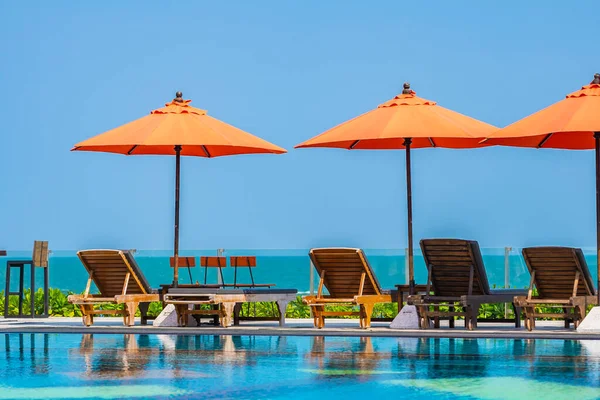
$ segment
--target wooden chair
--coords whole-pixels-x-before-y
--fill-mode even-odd
[[[84,325],[89,326],[93,324],[94,315],[105,315],[109,314],[122,315],[124,324],[128,326],[134,325],[135,313],[139,305],[142,316],[142,324],[146,324],[149,302],[159,301],[159,295],[153,292],[131,253],[124,250],[83,250],[76,253],[89,274],[85,291],[83,295],[71,295],[67,297],[69,302],[80,305],[83,316]],[[107,310],[95,309],[94,306],[103,304],[123,304],[123,310]],[[98,289],[99,294],[90,294],[90,289],[93,281]]]
[[[259,284],[255,283],[252,271],[257,265],[256,258],[255,256],[230,256],[230,264],[234,269],[234,279],[233,288],[242,288],[247,287],[251,288],[262,287],[271,287],[276,285],[274,284]],[[248,268],[249,273],[251,280],[251,284],[243,284],[237,283],[237,274],[238,268]]]
[[[434,318],[435,327],[439,327],[439,318],[450,318],[450,327],[454,327],[454,317],[462,315],[465,319],[465,327],[470,330],[477,327],[477,318],[480,304],[493,303],[512,303],[515,313],[515,326],[520,326],[520,311],[514,302],[514,296],[526,294],[525,290],[500,289],[496,290],[490,289],[479,246],[476,241],[456,239],[424,239],[419,242],[428,271],[428,280],[425,294],[409,296],[409,301],[416,306],[420,316],[420,324],[422,328],[429,328],[429,318]],[[441,311],[441,306],[448,306],[448,311]]]
[[[359,316],[360,328],[369,328],[371,323],[371,317],[374,305],[378,303],[387,303],[392,301],[391,295],[382,291],[374,273],[370,266],[364,253],[361,249],[353,248],[322,248],[310,250],[309,255],[320,277],[317,296],[304,296],[301,300],[312,308],[314,320],[314,327],[323,329],[325,316]],[[326,311],[325,306],[336,305],[359,305],[359,311]],[[329,291],[328,296],[323,293],[324,287]]]
[[[576,329],[586,315],[587,305],[597,305],[597,298],[592,278],[582,251],[578,248],[560,247],[532,247],[523,249],[522,253],[526,264],[531,274],[529,289],[526,296],[517,296],[514,300],[524,311],[526,328],[531,331],[535,328],[535,317],[565,319],[565,328],[569,328],[572,321]],[[563,312],[542,312],[535,309],[543,306],[560,308]],[[538,293],[534,298],[533,293],[534,286]]]
[[[226,257],[216,256],[201,256],[200,259],[200,265],[204,270],[204,283],[201,285],[204,287],[213,287],[217,288],[225,286],[222,269],[226,267]],[[209,268],[217,268],[220,279],[220,282],[213,284],[208,284],[208,272]]]
[[[196,264],[195,261],[196,261],[195,257],[179,256],[178,257],[178,269],[185,268],[187,268],[189,276],[190,282],[190,284],[193,284],[193,280],[191,270],[191,268],[194,268]],[[171,268],[175,268],[175,257],[171,257],[169,258],[170,266]]]

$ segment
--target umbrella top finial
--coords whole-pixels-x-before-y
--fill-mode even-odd
[[[410,88],[410,83],[406,82],[403,85],[403,89],[402,94],[412,94],[413,92]]]
[[[600,73],[596,73],[594,76],[594,78],[592,82],[590,83],[593,84],[600,84]]]
[[[173,101],[178,103],[182,103],[184,102],[182,93],[183,92],[179,91],[177,92],[176,93],[176,97]]]

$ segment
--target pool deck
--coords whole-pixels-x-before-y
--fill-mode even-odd
[[[80,318],[67,318],[57,317],[41,319],[8,319],[0,318],[0,333],[59,333],[130,334],[217,335],[301,336],[360,336],[383,337],[422,337],[445,338],[491,338],[566,339],[583,339],[600,340],[600,333],[580,333],[573,329],[565,329],[561,321],[537,321],[535,331],[529,332],[523,328],[515,329],[512,323],[480,323],[476,330],[468,331],[464,327],[448,328],[443,321],[441,329],[413,330],[389,329],[389,322],[373,322],[371,329],[359,329],[358,320],[328,319],[324,329],[314,329],[311,319],[286,319],[286,327],[279,327],[276,322],[242,321],[240,326],[224,328],[205,325],[198,327],[154,327],[150,325],[141,325],[136,319],[136,325],[131,327],[122,326],[122,318],[98,318],[92,327],[83,327]]]

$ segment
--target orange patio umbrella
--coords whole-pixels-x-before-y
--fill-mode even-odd
[[[209,116],[206,111],[190,106],[191,100],[183,100],[181,92],[176,92],[176,98],[162,108],[152,111],[149,115],[79,143],[73,147],[71,151],[86,151],[107,152],[128,155],[175,155],[176,165],[175,192],[174,255],[174,285],[178,284],[179,218],[180,164],[180,156],[216,157],[240,154],[263,153],[281,154],[286,152],[286,150],[232,126]]]
[[[600,74],[596,73],[592,82],[579,90],[567,95],[566,98],[548,107],[518,121],[490,135],[484,142],[490,144],[519,147],[547,148],[581,150],[595,149],[596,165],[596,214],[598,269],[598,287],[600,288]],[[600,301],[600,289],[598,293]]]
[[[382,104],[377,108],[339,125],[315,137],[296,146],[296,148],[319,147],[341,148],[350,150],[375,149],[406,149],[407,214],[409,274],[410,295],[414,293],[413,237],[412,232],[412,202],[410,148],[440,147],[451,148],[474,148],[486,146],[480,141],[498,129],[491,125],[439,106],[435,102],[418,97],[410,88],[410,84],[406,83],[401,94]]]

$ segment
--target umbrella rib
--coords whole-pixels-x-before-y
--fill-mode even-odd
[[[543,138],[537,146],[537,148],[541,148],[550,138],[553,134],[554,133],[549,133]]]
[[[430,143],[434,148],[437,147],[432,137],[430,137],[428,138]]]
[[[360,141],[361,140],[357,140],[353,142],[349,148],[349,150],[355,149],[354,148]]]
[[[207,149],[205,145],[201,145],[201,147],[205,153],[208,158],[211,158],[211,156]]]
[[[138,145],[134,145],[127,153],[127,155],[131,155],[134,150],[138,147]]]

